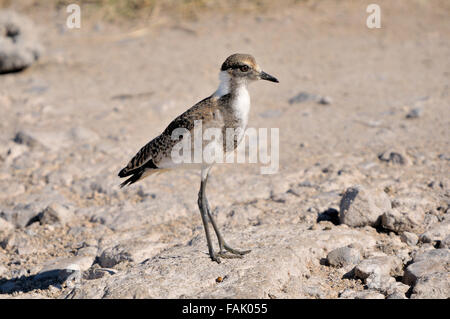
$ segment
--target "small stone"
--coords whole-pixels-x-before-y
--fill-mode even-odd
[[[41,225],[46,225],[61,224],[63,225],[71,221],[74,217],[73,213],[66,207],[57,203],[53,203],[48,206],[40,213],[36,216],[36,220],[40,222]]]
[[[277,109],[275,110],[270,110],[260,113],[259,116],[261,116],[263,118],[276,118],[282,115],[282,111]]]
[[[0,247],[4,249],[10,249],[13,247],[16,240],[16,235],[13,233],[10,234],[2,238],[0,238]]]
[[[396,257],[392,256],[379,256],[375,257],[371,257],[364,260],[355,267],[355,275],[356,277],[364,280],[370,276],[371,274],[375,274],[381,276],[393,276],[398,275],[402,273],[402,263],[400,259]]]
[[[21,145],[16,143],[12,143],[6,148],[6,152],[3,153],[2,156],[5,157],[7,163],[9,163],[20,156],[28,151],[30,149],[25,145]]]
[[[328,105],[332,103],[332,101],[331,97],[327,96],[322,96],[324,97],[321,97],[318,101],[319,104]]]
[[[418,241],[418,237],[416,234],[409,232],[403,232],[400,236],[401,241],[409,245],[410,246],[414,246],[416,245]]]
[[[370,190],[360,185],[348,188],[345,192],[340,203],[340,215],[339,215],[341,223],[354,227],[362,227],[367,225],[372,226],[377,226],[380,221],[380,216],[391,210],[391,203],[388,196],[384,192],[377,190]]]
[[[404,295],[409,290],[409,286],[402,283],[398,282],[392,277],[388,275],[382,274],[381,275],[375,272],[370,274],[365,280],[366,285],[370,289],[374,289],[379,291],[385,295],[389,295],[395,293],[400,293]]]
[[[30,19],[11,10],[0,10],[0,74],[11,72],[20,71],[30,66],[39,58],[42,53],[42,46],[37,40],[37,35],[34,29],[35,27]]]
[[[413,262],[406,269],[404,273],[403,279],[403,283],[410,285],[415,285],[418,280],[423,277],[436,273],[444,273],[448,274],[450,267],[450,250],[445,248],[443,249],[430,249],[414,257]]]
[[[55,132],[44,130],[22,130],[17,132],[14,138],[14,142],[26,145],[31,148],[42,150],[46,150],[57,151],[68,146],[68,142],[66,134],[58,134]]]
[[[431,243],[433,244],[438,242],[442,242],[446,237],[450,236],[450,219],[447,219],[442,222],[438,223],[436,223],[433,225],[425,232],[419,236],[421,242],[426,243]]]
[[[98,258],[98,263],[103,267],[104,267],[108,268],[113,267],[121,262],[126,261],[131,261],[131,255],[129,252],[125,251],[121,248],[122,247],[118,245],[111,248],[105,249]]]
[[[450,248],[450,235],[446,236],[441,242],[440,241],[439,248]]]
[[[347,247],[342,247],[332,250],[327,256],[327,260],[330,265],[336,267],[343,267],[349,265],[357,264],[360,260],[361,256],[358,250],[353,248]]]
[[[392,277],[388,275],[384,274],[380,274],[376,271],[371,273],[370,274],[365,280],[366,285],[369,289],[382,290],[386,290],[387,288],[388,287],[394,283],[395,283],[395,279]]]
[[[403,211],[405,210],[400,211],[397,209],[393,209],[384,213],[381,218],[381,225],[386,229],[396,232],[396,233],[417,231],[421,229],[421,228],[425,214],[421,211],[417,210]]]
[[[316,95],[305,92],[300,92],[300,93],[293,97],[288,100],[288,103],[291,104],[302,103],[307,101],[316,100],[317,98],[317,96]]]
[[[111,276],[117,274],[118,272],[117,270],[110,268],[102,268],[97,264],[93,266],[87,271],[83,274],[83,278],[90,280],[102,278],[106,276]]]
[[[21,131],[17,132],[13,140],[14,142],[18,144],[22,144],[27,146],[31,148],[42,146],[42,145],[31,133],[24,131]]]
[[[419,107],[411,109],[406,115],[407,120],[408,119],[412,119],[419,118],[423,113],[423,108]]]
[[[408,160],[406,156],[400,152],[396,151],[389,150],[384,152],[383,152],[378,155],[379,160],[392,164],[399,165],[404,165],[408,164]]]
[[[450,299],[450,275],[447,269],[447,271],[429,274],[424,276],[417,280],[412,292],[411,299]]]

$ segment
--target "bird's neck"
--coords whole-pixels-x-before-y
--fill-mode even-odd
[[[227,72],[222,71],[220,74],[220,83],[218,88],[214,94],[215,97],[220,99],[222,96],[229,95],[230,97],[226,106],[227,114],[241,127],[245,128],[247,124],[250,107],[250,98],[249,93],[247,89],[247,81],[242,79],[231,78]]]
[[[218,98],[231,93],[232,98],[239,98],[243,94],[248,95],[247,85],[247,81],[244,79],[233,78],[225,71],[221,71],[219,75],[220,83],[218,88],[213,95]]]

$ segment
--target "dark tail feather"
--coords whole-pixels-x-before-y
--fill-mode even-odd
[[[142,171],[136,173],[132,176],[126,180],[124,182],[120,184],[120,188],[123,188],[125,186],[130,185],[136,182],[142,177],[144,170],[140,170]]]
[[[127,168],[123,168],[118,174],[118,176],[122,178],[131,175],[126,173],[129,173],[127,172]]]
[[[151,159],[148,161],[142,166],[132,170],[130,170],[126,167],[122,169],[119,173],[119,177],[124,177],[132,175],[132,176],[119,185],[122,189],[125,186],[130,185],[138,181],[142,176],[146,170],[151,169],[158,169],[158,168],[154,163],[152,159]]]
[[[158,168],[153,161],[153,159],[150,159],[143,165],[137,168],[133,169],[128,168],[128,166],[122,169],[118,174],[118,176],[122,178],[128,176],[138,173],[143,172],[141,171],[145,168],[155,169],[159,169]]]

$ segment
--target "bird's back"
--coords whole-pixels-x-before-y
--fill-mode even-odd
[[[203,130],[209,127],[223,127],[223,119],[220,115],[218,98],[211,96],[199,102],[173,120],[161,134],[142,147],[138,152],[119,173],[119,177],[133,176],[120,185],[123,186],[130,184],[144,177],[144,173],[149,170],[154,170],[168,168],[168,162],[171,162],[171,153],[174,146],[182,140],[183,135],[173,136],[175,130],[180,129],[191,134],[193,138],[193,132],[196,121],[201,121]]]

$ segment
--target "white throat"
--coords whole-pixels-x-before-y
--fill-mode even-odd
[[[241,120],[244,127],[247,125],[249,112],[250,108],[250,98],[249,93],[247,89],[247,84],[244,80],[240,83],[237,83],[237,87],[233,87],[234,93],[234,98],[231,106],[233,110],[234,115]],[[219,98],[227,94],[231,93],[231,87],[230,83],[231,79],[229,74],[225,71],[221,71],[219,75],[220,83],[218,88],[214,94],[215,97]]]

